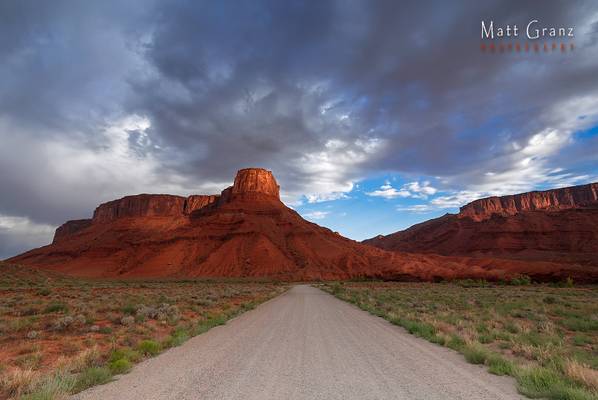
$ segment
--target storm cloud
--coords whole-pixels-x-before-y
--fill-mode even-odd
[[[592,2],[482,2],[311,1],[203,1],[62,2],[4,1],[0,9],[0,259],[48,241],[53,228],[68,219],[88,217],[98,203],[128,194],[144,192],[190,193],[217,192],[229,183],[238,168],[260,166],[274,170],[288,204],[343,198],[361,180],[384,172],[415,178],[434,177],[439,188],[451,194],[431,201],[460,203],[481,194],[518,192],[543,185],[578,184],[596,176],[597,136],[579,138],[579,133],[598,125],[598,6]],[[480,50],[480,20],[523,25],[536,18],[541,26],[575,26],[574,52],[489,54]]]

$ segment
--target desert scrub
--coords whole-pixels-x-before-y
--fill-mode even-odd
[[[127,372],[132,368],[132,364],[128,359],[122,358],[117,360],[109,362],[109,368],[112,374],[122,374]]]
[[[86,369],[77,375],[72,391],[75,393],[79,392],[93,386],[106,383],[110,381],[112,377],[112,374],[109,368],[105,367],[91,367]]]
[[[69,278],[56,274],[0,263],[0,358],[4,364],[0,374],[0,398],[15,397],[34,399],[47,399],[62,396],[104,379],[108,374],[126,373],[132,365],[156,352],[154,347],[137,350],[137,344],[146,339],[158,344],[160,350],[181,344],[186,340],[215,326],[223,324],[229,319],[286,290],[286,285],[270,282],[197,280],[91,281]]]
[[[149,356],[153,356],[159,354],[162,348],[161,347],[160,343],[157,342],[153,340],[143,340],[138,344],[137,349],[139,352],[145,355]]]
[[[527,396],[566,400],[598,399],[598,288],[594,286],[571,287],[571,282],[557,285],[533,285],[527,277],[521,276],[512,281],[495,284],[486,281],[468,280],[451,283],[413,283],[351,282],[324,284],[319,286],[332,294],[392,323],[404,327],[409,333],[460,352],[469,363],[485,365],[490,373],[511,376],[516,379],[519,391]]]

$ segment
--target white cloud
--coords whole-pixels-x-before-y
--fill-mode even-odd
[[[427,196],[434,195],[437,191],[437,189],[431,186],[429,181],[423,181],[422,183],[415,181],[403,185],[402,190],[407,190],[412,193],[412,197],[420,197],[426,198]]]
[[[0,215],[0,230],[7,232],[22,234],[41,235],[52,235],[57,227],[45,224],[39,224],[32,222],[28,217],[19,217]]]
[[[331,212],[325,211],[313,211],[302,214],[304,217],[311,220],[321,220],[327,217],[330,213]]]
[[[442,209],[459,207],[472,201],[480,198],[484,197],[484,193],[463,190],[446,195],[437,197],[430,201],[430,206],[434,208]]]
[[[419,205],[405,206],[399,206],[395,209],[398,211],[404,211],[418,214],[430,212],[435,210],[435,207],[433,207],[428,204],[417,204]]]
[[[429,181],[424,181],[421,183],[416,181],[405,184],[399,189],[394,188],[388,179],[379,189],[371,192],[366,192],[366,195],[374,197],[380,197],[390,199],[401,197],[402,198],[417,198],[426,199],[431,195],[437,194],[437,189],[431,186]]]
[[[24,250],[38,247],[49,244],[52,240],[54,232],[56,227],[51,225],[34,223],[29,218],[25,217],[9,216],[0,214],[0,260],[14,255]]]
[[[347,194],[353,190],[358,170],[361,164],[376,156],[377,152],[383,147],[383,140],[375,138],[359,139],[350,142],[339,138],[329,140],[325,143],[324,148],[320,151],[305,154],[297,161],[296,166],[306,178],[301,192],[284,194],[289,198],[304,196],[308,203],[314,203],[347,198]]]

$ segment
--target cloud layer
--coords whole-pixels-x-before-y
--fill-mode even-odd
[[[52,228],[67,219],[87,217],[99,202],[137,192],[215,192],[230,183],[237,168],[259,166],[274,170],[288,204],[313,203],[345,198],[359,180],[381,173],[400,174],[413,183],[395,189],[389,184],[370,194],[385,197],[409,196],[427,200],[423,207],[455,205],[474,196],[524,191],[538,186],[580,183],[597,175],[598,137],[579,137],[578,132],[595,127],[598,115],[598,8],[594,2],[495,2],[452,4],[441,2],[350,1],[268,1],[242,2],[90,2],[58,1],[50,3],[26,1],[0,3],[0,185],[0,218],[21,221],[19,229],[0,224],[0,258],[48,240]],[[576,51],[564,54],[486,54],[479,51],[480,20],[524,24],[533,17],[546,25],[573,25],[576,30]],[[430,200],[438,189],[443,195]],[[434,187],[424,177],[434,177]]]

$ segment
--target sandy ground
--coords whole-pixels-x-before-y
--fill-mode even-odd
[[[409,335],[402,329],[312,287],[301,285],[220,327],[214,329],[135,367],[132,372],[109,384],[92,388],[78,395],[73,399],[128,399],[132,400],[185,399],[406,399],[438,400],[457,399],[520,399],[510,378],[492,376],[481,367],[468,364],[457,353]]]

